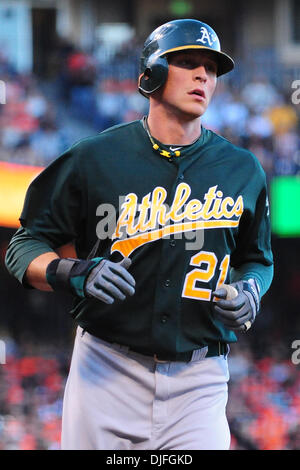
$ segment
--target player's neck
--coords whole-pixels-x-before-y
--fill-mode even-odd
[[[161,143],[175,145],[189,145],[199,138],[201,134],[201,122],[200,117],[195,119],[185,119],[181,116],[177,116],[164,110],[151,110],[151,106],[148,118],[148,125],[151,135]]]

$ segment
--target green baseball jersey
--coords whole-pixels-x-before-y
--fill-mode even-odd
[[[5,260],[8,268],[22,283],[27,266],[36,256],[73,241],[79,258],[87,258],[96,242],[100,240],[97,256],[118,260],[125,255],[133,260],[129,270],[136,280],[136,295],[109,305],[92,298],[75,299],[72,315],[82,328],[104,340],[129,346],[134,350],[147,354],[166,354],[190,351],[220,341],[224,343],[237,341],[236,335],[214,317],[212,292],[221,285],[239,279],[256,278],[263,295],[270,286],[273,273],[266,181],[264,172],[256,157],[246,150],[236,147],[225,139],[202,127],[201,136],[195,143],[180,149],[180,156],[169,157],[170,147],[157,142],[158,150],[154,149],[140,120],[111,128],[99,134],[76,143],[51,164],[33,181],[28,190],[20,219],[22,226],[11,240]]]

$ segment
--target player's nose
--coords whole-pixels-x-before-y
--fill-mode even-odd
[[[207,75],[207,71],[205,66],[203,65],[199,65],[198,67],[194,69],[194,79],[197,80],[204,82],[206,82],[208,77]]]

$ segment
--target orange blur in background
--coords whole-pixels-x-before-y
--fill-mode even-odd
[[[25,196],[28,186],[33,180],[44,168],[42,167],[31,166],[4,162],[0,162],[0,226],[12,228],[17,228],[20,226],[19,219],[23,206]]]

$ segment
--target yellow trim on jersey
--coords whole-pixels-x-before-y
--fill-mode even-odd
[[[168,225],[160,229],[154,230],[121,240],[114,242],[111,248],[111,253],[117,251],[121,253],[124,257],[128,257],[135,249],[143,245],[160,239],[169,235],[202,229],[225,228],[238,227],[239,223],[239,220],[228,220],[213,220],[181,223],[173,225]]]

